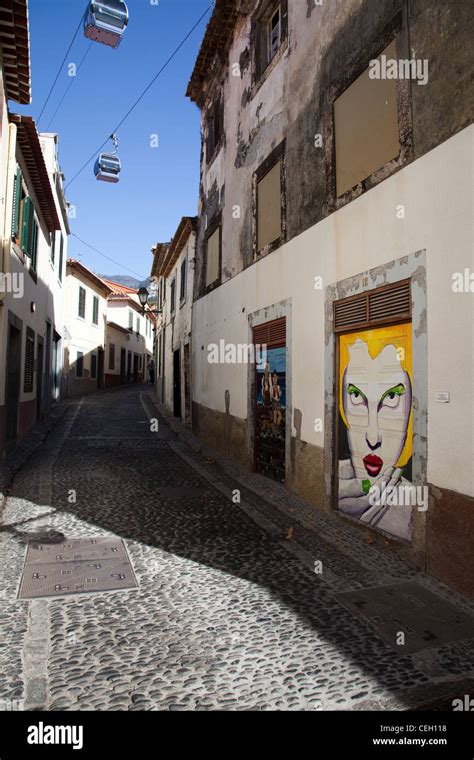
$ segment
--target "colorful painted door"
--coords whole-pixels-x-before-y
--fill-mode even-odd
[[[286,339],[286,319],[281,319],[254,328],[254,344],[257,348],[257,356],[260,361],[255,366],[254,395],[254,435],[255,469],[260,473],[280,482],[285,482],[286,436],[286,364],[287,360]]]
[[[343,512],[371,526],[376,527],[402,539],[410,540],[413,501],[412,470],[412,328],[411,323],[402,323],[338,335],[338,508]]]

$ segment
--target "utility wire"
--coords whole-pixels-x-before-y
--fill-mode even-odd
[[[139,278],[140,281],[147,279],[147,278],[128,268],[123,265],[119,262],[105,254],[101,251],[96,248],[80,238],[79,236],[74,233],[71,233],[72,237],[76,238],[80,243],[111,262]]]
[[[76,77],[80,70],[90,50],[94,43],[91,41],[85,52],[83,57],[76,71],[76,76],[72,77],[70,82],[54,113],[50,120],[46,129],[46,132],[48,132],[50,127],[62,105],[76,79]]]
[[[213,6],[213,1],[207,8],[197,21],[192,28],[175,49],[151,81],[143,91],[111,133],[115,135],[146,94],[154,84],[161,74],[171,62]],[[110,140],[110,135],[97,149],[76,173],[66,185],[65,190],[71,185]]]
[[[82,14],[81,18],[78,25],[72,40],[68,48],[54,80],[40,114],[37,120],[37,124],[39,124],[47,104],[60,75],[65,62],[73,45],[84,19],[84,14]]]

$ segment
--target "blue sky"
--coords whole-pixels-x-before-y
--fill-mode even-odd
[[[92,162],[67,190],[67,200],[76,206],[78,216],[71,221],[72,232],[142,277],[149,276],[152,258],[150,249],[156,242],[170,240],[182,216],[197,214],[200,147],[199,110],[184,96],[208,19],[209,13],[119,131],[119,151],[122,162],[121,181],[116,185],[95,181]],[[67,183],[86,160],[103,142],[175,48],[210,4],[211,0],[161,0],[154,6],[149,0],[127,0],[131,19],[124,38],[117,50],[94,43],[63,105],[50,125],[50,120],[70,81],[67,64],[73,62],[77,67],[89,44],[81,30],[68,57],[39,125],[39,131],[53,131],[59,133],[59,157]],[[50,87],[86,6],[86,0],[29,0],[32,80],[32,104],[26,108],[14,105],[12,109],[38,118]],[[82,262],[99,273],[128,275],[128,271],[92,252],[71,236],[68,255],[75,257],[80,253]],[[159,148],[150,148],[151,134],[158,134]]]

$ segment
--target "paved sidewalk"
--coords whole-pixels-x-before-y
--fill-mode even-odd
[[[123,388],[117,393],[95,394],[69,406],[63,418],[17,474],[4,508],[0,541],[0,702],[21,709],[207,710],[212,709],[404,709],[438,700],[441,707],[448,710],[452,698],[474,693],[474,641],[468,640],[403,656],[386,645],[366,623],[343,606],[336,596],[342,591],[414,580],[467,611],[473,606],[429,578],[331,520],[331,516],[313,514],[304,503],[289,496],[284,489],[249,473],[201,446],[188,432],[168,423],[149,397],[149,386]],[[37,535],[79,537],[118,536],[125,540],[140,587],[134,590],[17,601],[27,541]],[[314,574],[314,560],[323,560],[324,574]],[[150,419],[159,418],[159,432],[151,432]],[[241,491],[241,504],[231,501],[234,489]],[[285,539],[292,526],[293,540]]]

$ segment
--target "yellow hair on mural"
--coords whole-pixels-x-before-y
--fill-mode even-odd
[[[344,409],[343,400],[343,384],[344,374],[350,360],[349,349],[358,339],[362,341],[367,345],[370,358],[375,359],[386,346],[392,345],[396,348],[402,369],[407,372],[413,388],[412,367],[412,323],[403,323],[403,324],[371,329],[339,336],[339,410],[345,426],[349,428]],[[405,444],[396,465],[400,467],[405,467],[412,455],[412,432],[413,428],[412,419],[413,415],[410,411],[410,416]]]

